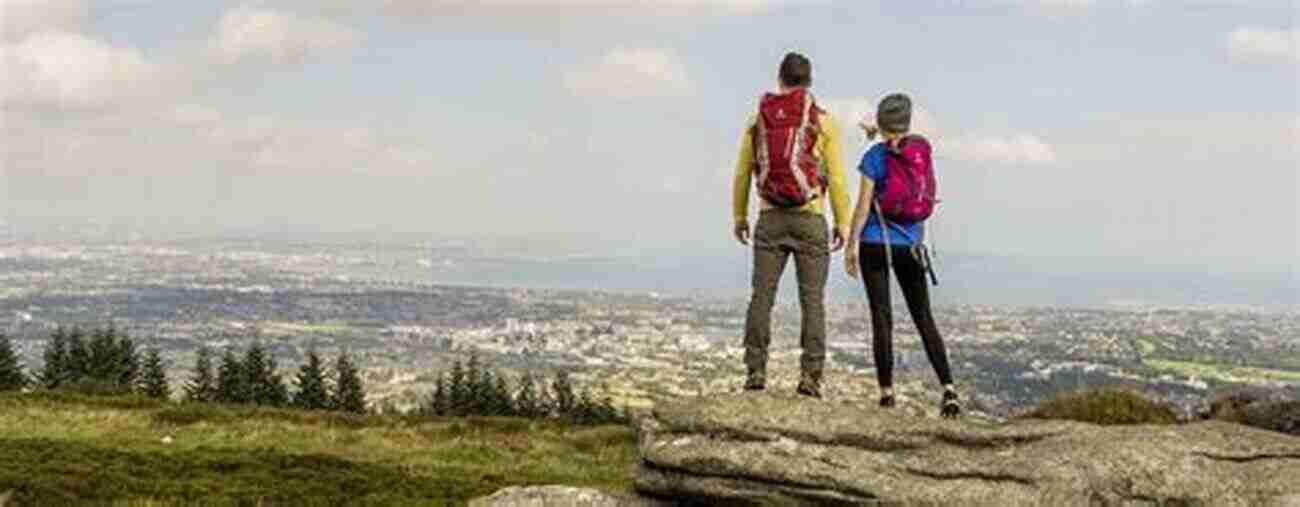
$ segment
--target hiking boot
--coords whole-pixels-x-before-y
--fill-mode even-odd
[[[942,418],[956,419],[961,413],[961,408],[958,400],[958,396],[956,392],[949,390],[945,390],[942,401],[940,414]]]
[[[894,408],[896,405],[896,401],[895,396],[891,394],[892,395],[886,395],[881,397],[879,401],[879,406],[882,408]]]
[[[744,387],[745,391],[760,391],[765,389],[765,373],[758,371],[750,371],[747,375]]]
[[[821,375],[816,373],[805,373],[802,377],[797,388],[797,394],[818,399],[822,398],[820,387],[821,381]]]
[[[797,388],[797,393],[800,395],[810,397],[810,398],[821,399],[822,395],[820,390],[820,386],[814,383],[805,381],[801,381]]]

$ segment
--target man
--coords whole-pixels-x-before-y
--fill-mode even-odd
[[[825,355],[826,320],[824,306],[824,289],[827,282],[830,253],[843,247],[849,233],[848,202],[838,133],[831,118],[816,106],[809,91],[812,81],[811,63],[805,56],[792,52],[784,57],[778,71],[779,91],[762,97],[758,113],[749,122],[742,137],[733,188],[734,235],[741,244],[748,245],[751,239],[748,212],[751,183],[760,195],[760,216],[752,233],[753,251],[752,293],[747,315],[745,334],[746,390],[765,389],[771,314],[780,279],[790,256],[794,255],[801,312],[801,377],[797,393],[820,399]],[[829,241],[825,214],[825,195],[829,194],[835,221],[833,244]]]

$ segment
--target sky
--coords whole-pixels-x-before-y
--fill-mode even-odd
[[[1237,272],[1296,272],[1300,251],[1297,201],[1300,160],[1300,43],[1297,0],[807,0],[452,0],[181,2],[130,0],[0,0],[0,223],[39,224],[92,220],[163,232],[247,229],[422,233],[434,238],[519,238],[541,244],[556,241],[593,254],[743,252],[730,238],[730,185],[741,129],[761,93],[774,87],[777,64],[787,51],[802,51],[814,62],[814,95],[842,127],[845,158],[856,196],[856,165],[867,145],[853,125],[887,92],[906,91],[917,103],[916,129],[933,140],[942,201],[931,235],[946,251],[1041,258],[1072,258]]]

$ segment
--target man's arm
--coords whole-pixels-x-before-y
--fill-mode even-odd
[[[835,231],[837,243],[836,250],[848,240],[850,216],[842,154],[838,130],[829,115],[823,115],[821,123],[822,127],[822,133],[825,139],[821,154],[828,174],[828,188],[835,225]]]
[[[747,219],[749,204],[749,197],[754,161],[752,145],[752,128],[747,124],[741,138],[733,183],[733,204],[732,208],[733,220],[733,231],[737,240],[743,244],[748,244],[750,232]]]

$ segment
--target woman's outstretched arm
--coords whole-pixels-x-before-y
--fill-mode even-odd
[[[858,273],[858,249],[856,243],[861,236],[869,215],[874,191],[874,181],[862,175],[859,187],[859,193],[851,224],[851,232],[848,240],[850,245],[846,247],[845,262],[845,270],[851,278],[856,278]]]

